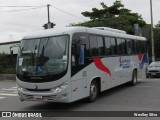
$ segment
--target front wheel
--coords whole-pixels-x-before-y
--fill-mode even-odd
[[[98,86],[96,81],[92,81],[90,87],[90,94],[88,98],[87,99],[88,102],[92,102],[95,101],[98,95]]]
[[[137,71],[134,70],[132,74],[132,79],[130,83],[130,85],[135,86],[137,83]]]
[[[146,74],[146,78],[149,78],[148,74],[147,76]]]

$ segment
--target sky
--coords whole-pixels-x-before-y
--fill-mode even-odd
[[[45,29],[42,26],[47,23],[47,4],[50,4],[50,18],[52,23],[53,21],[56,25],[55,28],[60,27],[64,27],[70,24],[71,23],[76,23],[83,22],[88,20],[90,19],[85,17],[80,13],[86,11],[91,11],[92,8],[101,8],[100,2],[104,2],[107,6],[111,6],[115,0],[0,0],[0,43],[21,40],[24,35],[29,32],[33,32]],[[150,16],[150,0],[121,0],[125,7],[125,8],[129,9],[133,12],[139,13],[145,21],[149,24],[151,23]],[[160,4],[160,0],[152,0],[153,4],[153,18],[154,24],[158,24],[158,21],[160,21],[160,16],[159,12]],[[31,7],[4,7],[5,6],[31,6],[33,7],[32,8],[36,8],[38,9],[31,9],[31,8]],[[29,9],[31,10],[22,10],[23,9]],[[15,11],[13,10],[19,10],[21,11]],[[14,11],[14,12],[8,12],[10,11]],[[38,6],[39,8],[36,7]]]

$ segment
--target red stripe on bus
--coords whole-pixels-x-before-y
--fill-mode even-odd
[[[139,61],[141,61],[143,57],[143,54],[139,54],[138,57]]]
[[[105,72],[111,76],[111,72],[110,71],[102,62],[100,58],[94,58],[93,60],[96,67],[101,70]]]

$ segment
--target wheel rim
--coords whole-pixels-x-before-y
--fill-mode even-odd
[[[97,89],[96,85],[92,84],[91,87],[91,92],[90,90],[91,94],[91,98],[93,99],[96,98],[97,93]]]

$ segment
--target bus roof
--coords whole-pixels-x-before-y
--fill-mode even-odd
[[[146,38],[138,36],[126,34],[124,31],[124,33],[120,33],[115,31],[115,32],[111,30],[111,31],[103,29],[92,28],[86,27],[79,27],[75,26],[77,27],[70,27],[58,28],[43,30],[39,31],[32,33],[34,32],[27,34],[29,35],[24,36],[23,40],[24,39],[29,39],[38,38],[45,37],[54,36],[67,34],[72,35],[73,33],[82,32],[94,34],[108,36],[113,37],[117,37],[129,39],[138,40],[146,40]]]

